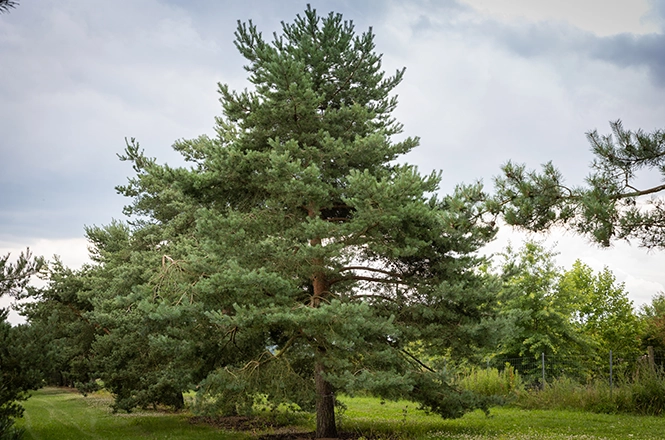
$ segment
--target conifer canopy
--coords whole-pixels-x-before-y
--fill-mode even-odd
[[[434,354],[463,354],[487,336],[479,326],[492,300],[492,283],[478,269],[483,262],[475,252],[495,235],[494,223],[484,222],[485,196],[480,185],[459,186],[451,196],[438,196],[440,174],[420,175],[415,167],[400,162],[400,157],[418,145],[418,138],[394,139],[403,130],[392,114],[398,102],[393,92],[404,76],[404,69],[385,75],[371,29],[357,35],[353,23],[334,13],[321,17],[310,6],[291,23],[282,23],[282,31],[267,42],[252,22],[238,24],[234,43],[247,61],[249,88],[239,92],[219,85],[222,115],[216,119],[216,136],[176,142],[174,146],[191,165],[175,169],[144,156],[137,143],[130,141],[122,158],[133,162],[137,175],[117,190],[134,199],[127,209],[139,234],[156,236],[153,252],[163,255],[163,271],[178,262],[180,282],[159,283],[152,292],[181,285],[180,301],[168,300],[169,309],[197,304],[201,314],[187,325],[208,329],[221,357],[207,363],[211,370],[198,385],[200,400],[223,412],[247,412],[258,394],[272,403],[294,403],[317,412],[317,437],[337,437],[334,414],[335,394],[364,391],[386,398],[408,398],[448,418],[484,404],[471,394],[453,389],[443,371],[427,360]],[[166,301],[167,295],[153,294],[153,301]]]

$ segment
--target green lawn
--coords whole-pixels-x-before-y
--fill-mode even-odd
[[[528,411],[512,408],[494,408],[488,418],[480,410],[457,420],[445,420],[416,410],[416,404],[405,402],[387,402],[383,404],[375,398],[342,398],[348,408],[339,418],[343,430],[358,432],[370,438],[408,438],[477,440],[496,439],[537,440],[544,439],[665,439],[665,417],[654,417],[619,415],[606,415],[567,411]],[[67,390],[47,388],[34,393],[25,404],[25,417],[17,423],[26,429],[25,440],[36,439],[60,440],[64,439],[248,439],[248,434],[221,431],[213,427],[190,424],[186,415],[144,411],[131,414],[112,414],[108,408],[110,401],[108,396],[85,397]]]
[[[112,414],[109,408],[110,400],[104,397],[84,397],[77,393],[67,390],[52,388],[46,388],[36,392],[24,403],[25,411],[24,418],[16,423],[26,429],[24,440],[62,440],[105,439],[131,440],[138,439],[167,439],[171,440],[186,439],[242,439],[248,437],[240,434],[221,432],[215,428],[190,424],[186,416],[156,412],[139,412],[135,414]]]

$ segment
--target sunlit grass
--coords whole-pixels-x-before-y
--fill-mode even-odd
[[[481,411],[472,412],[459,419],[451,420],[444,420],[435,415],[429,415],[416,409],[418,405],[411,402],[381,402],[378,398],[341,398],[348,408],[342,415],[342,425],[344,429],[359,432],[369,436],[377,436],[390,438],[465,439],[473,440],[492,439],[557,439],[665,439],[665,418],[644,416],[596,414],[576,411],[528,410],[513,408],[492,408],[489,418]]]
[[[493,408],[489,417],[480,411],[468,414],[460,419],[448,420],[416,410],[417,405],[411,402],[382,402],[378,399],[369,397],[341,398],[347,409],[337,416],[341,429],[374,439],[477,440],[501,439],[538,440],[663,439],[665,431],[665,417],[595,414],[574,411],[526,410],[511,408]],[[87,397],[62,389],[49,388],[36,392],[25,404],[26,410],[25,417],[17,423],[26,429],[25,440],[96,439],[228,439],[245,440],[260,433],[240,433],[221,430],[214,427],[189,423],[189,414],[154,411],[140,411],[130,414],[114,414],[109,410],[110,396],[106,394],[97,394]],[[312,421],[309,417],[303,426],[297,427],[302,431],[313,430]]]
[[[143,439],[243,439],[249,437],[243,434],[221,432],[213,427],[190,424],[186,415],[152,411],[141,411],[130,414],[113,414],[109,408],[110,400],[108,396],[96,394],[90,397],[84,397],[77,393],[60,389],[47,388],[34,393],[24,405],[26,410],[23,419],[16,423],[26,430],[24,438],[26,440],[116,439],[124,440]]]

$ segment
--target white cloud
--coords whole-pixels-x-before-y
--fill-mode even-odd
[[[629,274],[624,280],[627,292],[630,292],[630,297],[637,306],[650,303],[653,298],[660,292],[665,292],[665,288],[664,283],[637,278]]]
[[[536,0],[462,0],[482,13],[504,22],[563,21],[571,25],[600,36],[604,36],[627,32],[638,34],[643,34],[659,31],[658,23],[648,20],[646,16],[650,9],[650,3],[645,0]]]
[[[55,256],[58,256],[65,266],[75,269],[79,268],[84,264],[90,262],[88,255],[88,241],[84,238],[55,239],[37,238],[23,242],[7,241],[0,240],[0,255],[5,255],[11,253],[12,257],[17,256],[28,248],[34,256],[42,256],[47,259],[51,259]]]

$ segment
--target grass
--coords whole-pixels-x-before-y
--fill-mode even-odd
[[[370,398],[342,399],[349,407],[342,417],[342,424],[345,429],[391,437],[405,437],[429,439],[481,440],[498,439],[530,440],[551,439],[599,440],[604,439],[662,439],[665,432],[665,418],[648,416],[596,414],[578,411],[552,410],[526,410],[515,408],[492,408],[489,418],[480,411],[472,412],[459,419],[448,420],[416,410],[416,405],[410,402],[387,402],[381,405],[378,399]]]
[[[102,394],[86,398],[75,392],[56,388],[46,388],[36,392],[24,403],[25,411],[23,419],[18,420],[17,425],[25,429],[24,440],[48,440],[93,439],[97,440],[114,439],[123,440],[146,439],[167,439],[171,440],[186,439],[248,439],[248,435],[221,432],[213,427],[189,424],[186,415],[144,411],[130,414],[113,414],[109,408],[110,398]]]
[[[665,417],[595,414],[577,411],[549,410],[525,410],[514,408],[494,408],[488,418],[479,410],[456,420],[448,420],[416,410],[416,405],[409,402],[383,402],[371,397],[340,398],[347,407],[338,417],[342,430],[358,432],[368,438],[444,440],[487,440],[494,439],[541,440],[660,439],[665,431]],[[24,440],[97,439],[209,439],[248,440],[250,434],[225,431],[209,426],[193,425],[188,421],[188,415],[149,411],[141,411],[130,414],[112,414],[108,407],[111,396],[97,394],[91,397],[84,397],[68,390],[47,388],[34,393],[25,404],[25,417],[17,422],[27,430]]]

